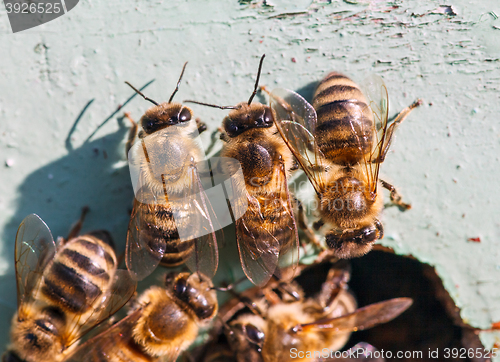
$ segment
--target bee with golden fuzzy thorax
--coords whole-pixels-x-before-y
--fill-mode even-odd
[[[237,243],[242,267],[249,280],[258,285],[263,285],[275,274],[279,275],[279,267],[289,263],[296,266],[298,262],[298,238],[291,197],[287,183],[291,170],[296,168],[293,156],[280,136],[274,123],[275,113],[269,106],[251,102],[256,94],[265,54],[260,61],[254,90],[248,101],[240,103],[235,106],[224,107],[214,106],[223,109],[232,109],[222,123],[221,138],[224,142],[220,157],[236,159],[243,170],[244,185],[234,185],[237,190],[245,190],[248,206],[242,217],[235,221]],[[192,101],[184,101],[210,106],[215,105]],[[235,170],[229,170],[232,175]]]
[[[312,107],[299,95],[294,92],[282,89],[274,90],[271,95],[273,108],[278,116],[276,125],[287,145],[298,161],[313,186],[317,196],[320,220],[314,224],[317,229],[324,227],[327,245],[338,258],[350,258],[360,256],[371,250],[373,243],[383,237],[383,228],[378,218],[383,208],[383,195],[379,191],[381,187],[391,190],[391,200],[404,210],[410,207],[402,202],[394,187],[379,178],[380,166],[387,154],[396,128],[421,101],[419,100],[401,112],[391,123],[388,119],[388,98],[386,88],[381,77],[373,76],[365,81],[364,91],[350,79],[338,73],[330,73],[319,85],[315,93]],[[294,104],[293,113],[289,106]]]
[[[185,263],[193,271],[198,271],[211,277],[216,273],[218,262],[218,251],[215,233],[209,211],[210,206],[206,197],[201,183],[197,164],[204,160],[204,153],[198,138],[199,132],[205,130],[206,126],[193,118],[193,111],[179,103],[172,102],[183,75],[186,64],[183,69],[176,88],[168,101],[160,104],[148,98],[128,83],[138,94],[154,104],[142,117],[140,121],[143,130],[139,133],[139,140],[132,147],[137,131],[137,125],[131,120],[133,124],[127,146],[128,159],[135,191],[135,198],[127,235],[126,260],[127,267],[138,281],[150,274],[160,264],[171,267]],[[201,236],[195,234],[202,224],[207,232]],[[182,238],[179,233],[180,229],[184,231]],[[198,195],[198,199],[193,199],[193,195]],[[193,225],[199,226],[197,230]]]
[[[172,362],[193,343],[198,334],[199,328],[207,326],[217,313],[218,307],[216,292],[210,279],[200,273],[169,273],[166,278],[164,287],[155,286],[151,287],[142,293],[137,300],[137,307],[125,318],[80,346],[65,362],[98,362],[102,361],[113,362]]]
[[[57,247],[47,226],[36,214],[28,215],[19,226],[16,238],[16,257],[15,262],[18,297],[18,310],[12,321],[11,334],[12,344],[2,358],[2,362],[32,362],[61,361],[76,346],[79,339],[94,326],[111,316],[127,302],[135,291],[135,284],[126,270],[117,270],[117,261],[111,236],[105,231],[99,231],[77,236],[86,210],[83,211],[82,217],[70,233],[67,240],[60,238]]]
[[[300,274],[301,282],[295,281],[289,284],[275,283],[263,289],[254,288],[241,293],[238,297],[222,306],[218,317],[225,323],[225,334],[237,362],[283,362],[292,361],[313,362],[343,360],[334,358],[324,357],[324,353],[314,353],[326,350],[333,352],[340,350],[348,340],[351,332],[371,328],[379,324],[388,322],[406,310],[412,303],[411,298],[396,298],[358,308],[356,301],[347,286],[350,274],[344,263],[316,265]],[[319,292],[314,284],[322,273],[317,267],[329,266],[326,279],[321,286]],[[251,312],[244,312],[246,308]],[[359,360],[366,360],[360,356]]]

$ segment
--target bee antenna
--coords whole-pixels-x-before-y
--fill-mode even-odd
[[[215,287],[215,286],[209,289],[220,291],[224,291],[224,292],[228,291],[232,291],[234,288],[234,287],[243,282],[247,280],[246,276],[242,278],[228,285],[227,286],[227,283],[225,287]]]
[[[183,103],[192,103],[210,107],[222,109],[239,109],[239,107],[235,106],[221,106],[213,104],[205,103],[192,100],[184,100]]]
[[[263,54],[260,60],[257,77],[253,92],[248,101],[248,105],[250,105],[257,92],[262,68],[264,57],[265,59],[265,54]]]
[[[142,96],[145,100],[149,101],[154,104],[158,106],[159,104],[155,101],[147,97],[137,89],[128,82],[126,81],[125,83],[131,87],[136,93]]]
[[[168,103],[171,103],[172,100],[177,91],[178,91],[180,83],[184,73],[186,66],[188,62],[186,61],[183,66],[183,68],[180,76],[175,89],[170,98],[169,99]]]

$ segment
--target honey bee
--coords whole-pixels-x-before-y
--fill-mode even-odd
[[[70,233],[71,237],[67,240],[59,238],[57,247],[48,226],[35,214],[28,215],[19,226],[16,238],[15,253],[15,262],[18,298],[18,309],[12,321],[11,334],[12,343],[2,358],[2,362],[32,362],[61,361],[76,345],[79,338],[96,325],[113,314],[125,304],[135,291],[135,284],[126,270],[117,270],[117,261],[111,236],[105,231],[97,231],[77,236],[85,210],[79,223]]]
[[[186,273],[171,273],[166,276],[164,287],[154,286],[143,292],[137,300],[138,307],[122,320],[80,346],[65,362],[97,362],[101,361],[118,362],[151,362],[155,361],[170,362],[176,361],[177,357],[190,346],[197,336],[200,327],[207,326],[217,313],[218,307],[216,292],[210,279],[199,273],[192,274]]]
[[[248,205],[245,214],[235,222],[237,243],[242,268],[249,280],[258,285],[264,285],[274,273],[279,274],[279,267],[291,262],[295,266],[298,261],[298,239],[291,198],[287,183],[291,170],[296,168],[292,154],[279,134],[274,123],[275,114],[271,108],[260,103],[251,103],[256,93],[265,55],[263,55],[260,62],[254,90],[248,101],[229,107],[215,107],[232,110],[222,123],[221,138],[224,142],[220,156],[238,160],[243,172],[244,185],[236,185],[235,189],[245,190]],[[185,101],[210,106],[214,105],[192,101]]]
[[[318,294],[306,297],[304,290],[296,283],[289,284],[286,291],[275,289],[265,289],[260,292],[254,290],[254,296],[244,303],[254,313],[243,313],[227,324],[225,330],[226,336],[238,362],[270,362],[307,361],[311,362],[341,360],[330,353],[337,351],[343,347],[349,338],[351,332],[366,329],[391,320],[407,309],[412,303],[411,298],[396,298],[358,308],[356,301],[347,288],[349,271],[333,267],[330,271]],[[330,352],[327,356],[323,353],[326,348]],[[240,297],[241,302],[246,300]]]
[[[379,179],[380,166],[387,154],[396,128],[408,115],[412,110],[421,104],[421,99],[403,110],[392,122],[388,121],[388,99],[386,87],[382,79],[375,75],[366,80],[364,94],[358,85],[345,76],[338,73],[330,73],[319,84],[314,95],[313,106],[309,105],[299,94],[282,89],[274,90],[271,95],[273,108],[277,114],[277,127],[287,145],[297,159],[313,186],[317,195],[320,219],[315,225],[317,229],[324,226],[327,245],[338,258],[350,258],[360,256],[368,252],[375,241],[383,237],[383,227],[378,218],[383,208],[383,196],[378,188],[383,187],[391,190],[391,200],[402,208],[410,208],[408,204],[404,204],[393,186]],[[293,113],[289,105],[293,105]]]
[[[140,121],[143,130],[139,133],[139,141],[132,145],[137,133],[137,125],[133,122],[127,146],[128,159],[132,177],[136,182],[137,189],[127,235],[126,258],[126,265],[136,279],[141,280],[152,272],[160,264],[170,267],[186,263],[191,270],[198,271],[210,277],[216,273],[218,262],[218,251],[215,233],[209,210],[210,206],[201,183],[197,165],[205,157],[197,136],[206,129],[205,125],[194,119],[192,109],[171,101],[177,91],[185,69],[186,62],[176,87],[168,102],[159,104],[147,97],[128,83],[138,94],[154,104],[142,117]],[[206,234],[199,236],[194,232],[204,228]]]

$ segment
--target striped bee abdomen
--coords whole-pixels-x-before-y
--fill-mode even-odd
[[[293,222],[290,216],[287,202],[283,195],[281,199],[274,193],[271,192],[267,195],[254,195],[259,201],[259,205],[250,203],[244,217],[246,221],[246,228],[242,228],[240,236],[244,239],[249,249],[257,255],[261,254],[262,241],[270,242],[270,239],[278,241],[281,253],[287,252],[290,241],[294,237]]]
[[[148,205],[137,202],[136,207],[140,207],[143,217],[139,226],[142,231],[142,237],[146,238],[148,247],[154,252],[158,252],[164,245],[163,256],[160,263],[165,266],[172,267],[182,264],[188,259],[194,250],[194,240],[181,240],[177,228],[178,224],[182,227],[186,228],[186,223],[192,223],[196,216],[190,208],[186,212],[185,201],[177,197],[167,203],[161,205],[157,205],[153,208]],[[185,214],[185,217],[180,217],[174,218],[174,213],[177,215]]]
[[[86,234],[68,241],[54,259],[48,270],[44,275],[44,280],[41,291],[44,297],[50,300],[52,304],[59,306],[62,310],[66,310],[73,313],[84,313],[91,309],[96,301],[107,289],[113,278],[117,265],[115,253],[108,241],[103,241],[91,234]]]
[[[367,158],[372,149],[374,136],[373,131],[373,117],[364,95],[356,84],[345,76],[338,73],[330,73],[320,82],[314,95],[313,104],[317,114],[317,124],[315,134],[316,140],[320,149],[325,157],[334,163],[341,165],[353,165]]]

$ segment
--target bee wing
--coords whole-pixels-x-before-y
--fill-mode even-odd
[[[157,239],[154,244],[149,242],[150,239],[146,230],[151,227],[145,217],[146,211],[150,216],[163,211],[163,206],[156,199],[152,192],[145,186],[138,191],[134,200],[134,204],[127,232],[126,255],[125,259],[127,268],[132,275],[137,280],[142,280],[153,272],[160,262],[166,250],[166,243],[164,239]],[[147,201],[147,205],[140,201]]]
[[[111,361],[115,354],[119,353],[123,346],[128,346],[133,337],[132,333],[134,327],[142,314],[142,308],[139,308],[115,324],[76,348],[73,352],[64,359],[65,362]]]
[[[280,250],[280,245],[278,239],[262,226],[264,222],[264,218],[260,211],[260,205],[257,199],[248,195],[248,208],[246,212],[240,219],[236,221],[236,236],[239,254],[242,267],[245,274],[250,281],[257,285],[263,285],[267,283],[274,273],[278,262]],[[254,223],[259,226],[250,226]]]
[[[276,182],[277,184],[275,190],[277,190],[281,196],[280,201],[278,199],[281,212],[280,219],[285,220],[284,225],[284,229],[277,230],[280,232],[284,232],[289,235],[287,245],[280,245],[279,264],[280,269],[291,267],[292,272],[286,274],[286,280],[282,281],[290,281],[295,274],[298,265],[299,257],[299,241],[298,232],[295,220],[292,203],[292,198],[288,188],[288,184],[286,176],[285,165],[281,161],[280,166],[276,171],[277,173]],[[280,272],[278,276],[282,279],[285,276]]]
[[[73,344],[91,329],[110,317],[125,305],[135,292],[136,288],[136,282],[127,270],[118,269],[114,274],[111,284],[104,278],[95,278],[103,282],[99,286],[104,292],[96,297],[88,299],[87,304],[93,308],[89,313],[80,314],[76,314],[72,320],[68,324],[68,332],[65,336],[66,346]]]
[[[249,280],[258,286],[267,283],[274,273],[281,277],[280,269],[289,266],[295,270],[298,264],[298,234],[292,207],[290,194],[288,188],[284,163],[280,161],[280,166],[275,169],[273,177],[269,188],[275,191],[272,198],[260,201],[247,193],[248,203],[248,208],[246,212],[236,223],[237,241],[241,263],[244,271]],[[279,224],[285,226],[278,228],[274,227],[275,220],[272,220],[267,216],[271,210],[274,215],[279,210]],[[293,273],[287,273],[287,277],[293,277]],[[286,240],[286,244],[282,245],[280,240]]]
[[[322,170],[326,167],[324,157],[320,151],[314,136],[316,131],[316,125],[317,117],[314,108],[300,95],[292,91],[279,88],[274,90],[270,95],[272,109],[274,109],[276,116],[275,123],[280,134],[308,177],[318,194],[324,182]]]
[[[299,330],[314,329],[326,329],[341,333],[356,331],[371,328],[379,324],[385,323],[390,321],[398,316],[411,306],[412,302],[412,298],[395,298],[389,300],[369,305],[359,309],[349,314],[339,317],[328,319],[322,319],[312,323],[304,324],[299,326]]]
[[[23,306],[30,304],[33,300],[34,292],[39,286],[42,279],[43,272],[46,268],[47,264],[54,258],[56,251],[56,247],[50,230],[43,220],[37,214],[30,214],[21,223],[16,234],[15,251],[15,262],[18,300],[18,310],[21,317],[23,314]]]
[[[393,133],[397,125],[395,122],[389,125],[388,118],[388,96],[387,89],[383,80],[380,76],[372,75],[362,82],[361,87],[366,98],[373,115],[373,133],[375,137],[372,150],[368,160],[366,160],[366,171],[370,185],[370,190],[375,193],[379,176],[380,165],[383,160],[392,140]]]
[[[183,190],[181,202],[185,204],[184,206],[189,212],[185,221],[177,224],[179,235],[181,240],[193,240],[194,244],[194,251],[185,263],[192,272],[199,272],[210,278],[214,276],[218,267],[218,249],[216,231],[221,229],[210,201],[206,194],[204,185],[200,179],[200,175],[197,166],[204,168],[209,163],[201,162],[196,165],[192,163],[188,168],[188,179],[189,181]],[[184,227],[180,227],[181,223]]]

